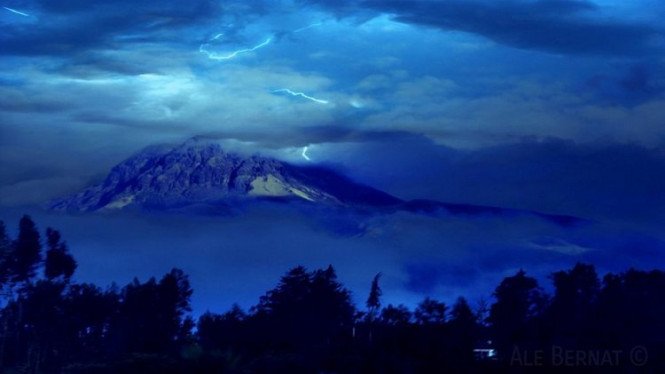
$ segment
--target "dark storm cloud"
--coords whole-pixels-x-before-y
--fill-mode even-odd
[[[114,1],[84,1],[80,0],[62,1],[52,1],[42,0],[31,6],[31,13],[37,20],[29,24],[5,24],[0,38],[3,54],[22,55],[67,55],[84,50],[108,47],[118,44],[117,37],[128,37],[134,34],[139,34],[142,41],[162,40],[165,33],[172,33],[185,27],[198,25],[215,19],[221,14],[222,8],[217,1],[205,0],[196,0],[185,3],[177,1],[126,0]]]
[[[650,49],[650,43],[659,33],[654,27],[644,24],[623,22],[601,18],[600,8],[591,2],[582,0],[494,1],[481,0],[415,1],[371,0],[359,2],[336,2],[313,0],[306,2],[319,4],[340,16],[349,16],[370,12],[393,14],[398,21],[443,29],[467,32],[484,36],[498,43],[520,48],[567,54],[594,55],[633,55],[645,53]]]
[[[73,107],[72,103],[61,101],[57,99],[43,100],[34,100],[34,99],[13,91],[4,90],[0,84],[0,94],[3,98],[0,102],[0,111],[13,112],[36,113],[44,113],[60,111],[64,109],[68,109]]]
[[[586,86],[596,93],[598,99],[602,102],[615,105],[618,104],[630,106],[647,102],[649,100],[658,99],[665,90],[665,70],[658,62],[650,63],[631,64],[615,72],[600,74],[595,74],[585,81]]]
[[[64,66],[58,67],[57,72],[67,76],[86,78],[105,73],[109,73],[123,75],[137,75],[151,73],[160,73],[160,66],[147,65],[140,58],[130,59],[132,58],[121,59],[117,57],[110,57],[101,53],[91,52],[81,54]]]
[[[459,150],[435,144],[425,138],[411,137],[365,143],[358,147],[335,152],[334,160],[355,177],[402,198],[432,198],[447,202],[468,203],[533,210],[561,214],[567,214],[594,219],[624,219],[646,221],[665,216],[665,201],[665,149],[623,144],[582,144],[563,140],[525,141],[471,150]]]

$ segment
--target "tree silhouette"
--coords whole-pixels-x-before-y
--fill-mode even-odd
[[[61,354],[62,339],[66,334],[67,324],[62,322],[66,319],[64,301],[62,295],[64,288],[63,284],[41,280],[33,284],[28,284],[19,300],[21,319],[20,331],[27,339],[27,363],[32,372],[38,373],[43,365],[53,365],[62,359]]]
[[[381,277],[381,273],[377,273],[374,277],[371,283],[370,291],[368,297],[366,301],[367,312],[365,316],[365,321],[368,327],[368,339],[370,343],[372,342],[374,333],[374,324],[379,312],[381,306],[381,302],[380,300],[382,293],[379,283]]]
[[[279,283],[275,289],[268,291],[265,295],[261,297],[259,303],[256,307],[256,312],[259,314],[269,315],[275,317],[287,319],[297,313],[299,309],[304,308],[306,303],[311,281],[310,275],[304,267],[299,266],[290,270],[281,278]]]
[[[350,300],[350,293],[337,282],[335,271],[331,266],[326,269],[309,272],[303,267],[299,266],[289,271],[281,279],[277,287],[261,297],[259,303],[253,310],[254,315],[251,322],[257,335],[262,335],[263,345],[284,353],[288,352],[294,356],[286,362],[278,363],[273,362],[272,365],[287,365],[282,370],[297,370],[311,369],[312,361],[325,360],[343,347],[343,342],[351,335],[353,319],[355,310]],[[334,360],[329,361],[334,365]]]
[[[367,317],[369,321],[373,321],[376,317],[380,308],[381,304],[380,298],[382,294],[382,291],[380,287],[379,282],[382,274],[378,272],[374,277],[372,281],[369,295],[366,304],[368,311]]]
[[[190,300],[193,291],[190,285],[188,276],[180,269],[174,268],[161,279],[158,285],[158,319],[164,333],[168,336],[167,340],[171,346],[177,346],[179,342],[186,340],[188,338],[192,322],[185,319],[186,315],[191,311]]]
[[[450,323],[452,325],[460,328],[460,329],[469,331],[473,329],[477,324],[477,320],[475,315],[469,305],[467,301],[464,297],[459,297],[456,302],[453,306],[450,315],[451,316]]]
[[[102,358],[107,348],[107,338],[111,329],[111,323],[119,308],[120,299],[114,288],[104,291],[93,284],[71,284],[68,288],[64,296],[66,320],[68,324],[68,334],[62,337],[63,342],[68,346],[71,361],[82,356],[93,360]]]
[[[446,316],[447,308],[445,304],[436,300],[427,297],[418,305],[414,312],[414,317],[417,324],[424,325],[443,325],[446,321]]]
[[[57,230],[46,230],[48,251],[41,262],[39,236],[32,221],[24,216],[19,227],[19,237],[13,242],[0,221],[0,261],[10,293],[4,295],[0,315],[0,372],[51,373],[161,373],[280,372],[299,373],[322,372],[403,372],[407,373],[462,372],[511,372],[516,368],[509,362],[513,345],[524,349],[545,351],[554,346],[586,352],[602,349],[629,352],[635,347],[644,347],[649,354],[645,372],[662,372],[665,367],[665,297],[665,272],[630,270],[622,273],[605,275],[601,284],[592,265],[576,264],[573,268],[551,274],[554,296],[549,300],[536,281],[521,270],[500,283],[494,293],[495,301],[489,308],[488,325],[483,324],[483,313],[474,314],[465,298],[459,297],[449,311],[444,303],[427,297],[411,312],[406,305],[389,305],[379,311],[381,302],[380,274],[374,277],[366,306],[372,318],[358,317],[349,292],[338,280],[333,266],[308,272],[304,267],[293,268],[246,313],[237,304],[224,314],[207,312],[200,317],[194,332],[190,304],[192,290],[187,275],[179,269],[173,269],[158,280],[153,277],[142,283],[136,280],[119,290],[114,285],[104,290],[92,284],[78,284],[70,279],[76,266]],[[492,340],[501,360],[474,357],[474,348]],[[628,362],[620,362],[617,371],[636,371]],[[37,277],[34,269],[44,266],[44,278]],[[558,369],[546,365],[542,370]]]
[[[11,285],[7,283],[11,281],[12,272],[11,274],[12,266],[13,244],[9,236],[6,231],[6,227],[3,221],[0,221],[0,291],[3,297],[11,300],[12,294]],[[4,367],[5,350],[7,343],[9,331],[9,325],[11,322],[12,318],[10,318],[11,310],[7,305],[5,307],[0,315],[1,330],[0,343],[0,368]]]
[[[353,318],[355,310],[351,302],[350,292],[338,282],[336,273],[332,266],[328,266],[325,270],[317,270],[313,272],[311,276],[310,302],[310,312],[318,316],[317,320],[318,329],[322,335],[320,338],[326,339],[340,333],[340,328],[344,329],[347,334],[353,322]]]
[[[477,322],[477,318],[465,298],[459,297],[453,306],[450,315],[449,327],[450,331],[450,341],[453,343],[450,349],[451,353],[451,360],[455,362],[459,365],[470,365],[474,360],[473,352],[476,342],[479,338],[479,327]]]
[[[68,252],[67,245],[63,242],[61,242],[61,237],[59,232],[48,227],[46,231],[48,249],[46,253],[45,268],[44,273],[47,279],[51,280],[60,277],[68,283],[69,280],[76,270],[77,264],[73,257]]]
[[[204,313],[199,319],[197,325],[197,333],[198,341],[204,349],[211,350],[229,350],[235,348],[240,350],[245,348],[242,343],[247,340],[245,322],[247,314],[235,303],[230,310],[223,314],[216,314],[208,312]]]
[[[598,310],[594,317],[599,327],[599,340],[605,345],[631,348],[636,345],[647,346],[653,351],[661,348],[661,352],[665,351],[665,343],[662,338],[665,334],[665,301],[663,290],[665,290],[665,271],[653,271],[647,272],[631,269],[621,274],[609,274],[605,276],[603,282],[604,286],[599,295]],[[648,355],[653,359],[653,353]],[[660,361],[665,365],[664,359]]]
[[[10,280],[10,273],[12,257],[12,244],[11,240],[6,231],[6,227],[3,221],[0,221],[0,291],[6,286],[6,282]]]
[[[381,312],[380,317],[380,322],[385,325],[394,326],[405,326],[409,324],[412,318],[412,313],[406,306],[402,305],[394,306],[391,304],[384,308]]]
[[[41,259],[41,249],[40,236],[32,219],[25,214],[20,220],[19,225],[19,231],[18,236],[14,243],[11,259],[10,271],[13,283],[23,283],[28,281],[35,275],[35,271],[38,266]]]
[[[189,299],[192,293],[187,277],[180,269],[174,269],[157,282],[153,277],[144,283],[140,283],[137,279],[123,288],[120,294],[120,303],[117,314],[111,323],[113,344],[118,350],[115,354],[121,354],[129,352],[160,353],[174,352],[184,338],[188,335],[187,326],[182,318],[190,309]]]
[[[555,288],[555,292],[547,312],[544,318],[549,329],[548,334],[553,338],[553,344],[563,344],[571,346],[581,342],[579,336],[590,336],[590,331],[594,326],[590,318],[590,314],[595,305],[600,289],[600,282],[594,267],[590,265],[577,263],[571,270],[554,272],[551,277]]]
[[[519,270],[514,276],[505,278],[495,290],[494,295],[497,302],[491,305],[489,319],[499,352],[505,356],[511,352],[512,346],[519,344],[527,344],[533,337],[535,330],[535,317],[540,314],[545,302],[545,297],[536,280],[527,276],[523,270]]]

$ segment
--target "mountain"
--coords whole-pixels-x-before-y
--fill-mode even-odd
[[[51,209],[73,212],[108,211],[133,208],[155,210],[179,209],[197,206],[205,206],[223,208],[252,201],[298,201],[319,206],[387,213],[400,210],[423,214],[436,214],[441,213],[475,215],[481,214],[504,215],[531,214],[562,225],[577,224],[578,218],[493,207],[448,203],[426,200],[405,201],[382,191],[357,183],[334,171],[323,167],[294,165],[271,158],[256,155],[247,157],[225,151],[219,144],[193,140],[176,147],[154,146],[146,149],[115,166],[102,183],[90,187],[77,194],[52,202]]]
[[[242,157],[236,154],[226,152],[219,144],[196,141],[190,141],[176,148],[151,147],[122,162],[113,168],[103,182],[70,197],[53,202],[52,208],[57,210],[82,211],[114,210],[134,206],[157,209],[165,209],[194,204],[234,202],[247,199],[301,200],[313,203],[340,206],[357,206],[386,207],[401,204],[401,200],[381,191],[354,182],[331,170],[318,167],[303,167],[260,156]]]

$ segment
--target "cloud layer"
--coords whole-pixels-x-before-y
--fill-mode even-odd
[[[639,6],[608,0],[588,1],[577,0],[443,1],[416,2],[394,1],[328,2],[311,1],[247,2],[195,1],[184,8],[180,2],[126,1],[13,1],[3,5],[30,15],[25,16],[8,11],[1,12],[0,139],[2,205],[30,204],[73,189],[103,175],[111,166],[144,146],[164,142],[180,142],[193,136],[240,142],[253,150],[300,162],[305,145],[312,162],[347,160],[345,167],[356,176],[406,195],[438,197],[471,203],[484,203],[586,213],[595,209],[605,216],[636,216],[640,208],[649,213],[662,179],[661,163],[665,118],[665,80],[662,29],[657,16],[663,12],[662,4],[651,1]],[[394,179],[398,173],[381,167],[391,154],[374,153],[378,145],[398,150],[394,165],[414,167],[411,155],[427,155],[409,187],[371,177],[375,169]],[[483,177],[506,192],[472,184]],[[375,159],[372,169],[351,161]],[[543,176],[538,165],[550,165],[553,173]],[[210,53],[234,57],[211,60]],[[546,185],[554,192],[543,195]]]
[[[548,273],[582,260],[596,263],[603,271],[663,265],[665,202],[665,49],[662,21],[665,11],[662,1],[577,0],[317,1],[182,1],[7,0],[0,12],[0,218],[14,223],[22,212],[34,212],[38,223],[62,229],[81,265],[81,280],[102,283],[160,274],[177,264],[193,275],[197,308],[225,309],[234,300],[249,305],[287,269],[299,263],[318,268],[333,263],[361,301],[374,274],[383,270],[387,302],[414,303],[427,294],[442,298],[486,296],[499,279],[522,267],[544,279]],[[285,209],[253,211],[241,218],[107,215],[86,217],[51,215],[33,207],[102,179],[111,167],[145,146],[157,143],[180,143],[191,137],[215,139],[231,150],[261,153],[296,163],[323,164],[403,198],[425,198],[574,215],[590,219],[588,226],[565,229],[528,219],[466,218],[434,219],[401,214],[356,220],[344,215],[317,222]]]
[[[397,21],[448,30],[461,31],[481,35],[498,43],[516,47],[565,54],[602,55],[629,55],[642,54],[650,50],[658,37],[662,37],[662,31],[651,25],[604,18],[600,7],[591,1],[583,0],[526,0],[492,1],[482,0],[414,1],[369,0],[365,1],[341,1],[337,2],[321,1],[307,1],[307,3],[316,3],[342,16],[351,16],[368,12],[391,13]]]

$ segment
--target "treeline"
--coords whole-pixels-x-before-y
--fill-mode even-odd
[[[32,220],[25,215],[20,221],[17,236],[13,240],[0,220],[0,285],[3,289],[0,316],[0,371],[4,373],[418,373],[503,371],[537,367],[587,370],[612,368],[624,371],[646,369],[650,372],[665,372],[665,273],[657,270],[648,272],[632,270],[619,274],[607,274],[601,281],[592,265],[581,264],[552,274],[553,294],[546,294],[536,280],[522,271],[504,279],[494,291],[492,304],[470,305],[462,296],[451,306],[427,297],[413,311],[402,305],[383,305],[379,274],[373,280],[364,308],[353,305],[349,291],[338,281],[333,267],[311,271],[299,266],[291,270],[247,312],[236,306],[222,314],[207,312],[196,321],[191,318],[190,298],[193,293],[186,275],[176,268],[160,278],[141,283],[137,279],[122,288],[114,285],[104,289],[92,284],[79,284],[71,281],[77,265],[57,231],[48,227],[43,238]]]

